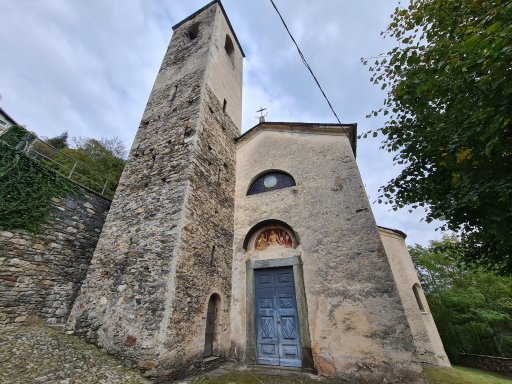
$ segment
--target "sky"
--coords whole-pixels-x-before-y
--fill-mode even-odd
[[[43,137],[53,137],[67,130],[70,137],[120,137],[130,148],[172,32],[172,26],[207,4],[210,0],[0,0],[0,105],[19,123]],[[382,36],[398,0],[274,0],[340,119],[344,123],[357,123],[359,133],[378,128],[384,122],[377,118],[367,119],[366,115],[382,105],[385,95],[378,86],[371,84],[369,68],[362,64],[361,58],[373,57],[391,48],[395,42]],[[242,133],[257,124],[256,111],[260,106],[267,107],[267,121],[289,121],[335,123],[335,118],[299,56],[269,0],[222,0],[224,7],[246,55],[244,61],[243,114]],[[392,163],[392,155],[379,148],[382,137],[358,140],[357,160],[377,224],[407,232],[407,243],[427,245],[429,240],[441,238],[442,233],[435,230],[439,223],[426,224],[422,210],[390,210],[390,206],[375,203],[379,187],[399,174],[400,168]]]

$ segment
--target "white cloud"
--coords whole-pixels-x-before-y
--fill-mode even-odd
[[[16,119],[41,135],[52,136],[67,130],[71,136],[107,137],[117,135],[130,145],[135,133],[152,85],[171,36],[171,26],[206,4],[204,0],[171,1],[157,0],[90,0],[86,1],[56,0],[42,2],[37,0],[12,1],[0,0],[2,27],[0,31],[0,92],[3,96],[2,105]],[[343,122],[358,122],[360,132],[377,128],[380,121],[365,119],[365,115],[381,104],[385,94],[370,84],[368,70],[360,64],[360,57],[375,56],[393,43],[380,37],[396,1],[387,2],[370,0],[351,2],[335,0],[311,1],[305,0],[275,1],[296,39]],[[224,5],[246,54],[244,75],[243,126],[245,130],[256,124],[256,110],[261,106],[268,107],[268,120],[319,122],[335,122],[332,114],[299,57],[276,13],[268,2],[225,0]],[[376,196],[378,187],[398,173],[387,153],[378,150],[378,140],[361,140],[358,145],[358,161],[368,192],[373,200]],[[373,206],[379,224],[404,230],[413,242],[424,243],[439,235],[433,231],[434,226],[419,222],[421,214],[404,212],[389,213],[385,206]]]

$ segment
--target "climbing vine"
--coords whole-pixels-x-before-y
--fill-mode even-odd
[[[15,146],[19,139],[24,137],[23,131],[28,132],[22,127],[11,127],[4,135],[0,136],[0,229],[4,230],[23,229],[35,233],[41,230],[42,225],[47,221],[51,211],[51,199],[55,197],[62,198],[78,192],[78,187],[61,176],[54,170],[16,150]]]

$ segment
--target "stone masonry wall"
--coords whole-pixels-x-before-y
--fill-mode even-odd
[[[235,158],[234,139],[239,133],[228,112],[208,82],[213,63],[224,59],[224,37],[230,32],[218,3],[212,3],[200,12],[187,19],[176,28],[153,88],[88,273],[69,320],[69,325],[74,331],[144,370],[152,377],[175,377],[202,365],[208,300],[215,292],[220,298],[214,354],[228,350],[229,304],[232,245],[232,229]],[[231,90],[227,88],[214,90],[227,96]]]
[[[178,261],[176,272],[176,284],[173,317],[168,328],[168,339],[173,341],[174,348],[166,357],[170,363],[179,357],[179,362],[187,369],[198,360],[202,360],[202,354],[204,350],[207,304],[211,294],[218,294],[221,299],[216,321],[216,339],[213,346],[215,355],[227,356],[229,349],[229,313],[230,309],[234,202],[233,193],[235,185],[235,147],[233,138],[238,134],[238,129],[222,111],[222,106],[212,92],[208,90],[201,121],[201,128],[198,132],[198,139],[192,161],[194,165],[190,180],[191,192],[188,198],[186,223],[182,235],[181,257]],[[172,376],[180,376],[179,372],[174,372]]]
[[[63,199],[53,199],[52,216],[40,234],[34,235],[24,231],[0,231],[0,324],[21,324],[31,317],[41,317],[49,324],[58,324],[65,323],[85,275],[91,259],[108,210],[110,206],[110,201],[92,192],[82,189],[79,194]]]
[[[459,356],[458,363],[461,365],[485,370],[502,374],[512,376],[512,358],[499,357],[493,356],[476,355],[472,354],[462,354]]]

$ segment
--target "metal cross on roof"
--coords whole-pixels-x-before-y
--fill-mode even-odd
[[[263,112],[268,109],[266,108],[260,107],[260,109],[256,111],[259,113],[260,113],[259,120],[260,123],[265,122],[265,118],[267,114],[264,115]]]

